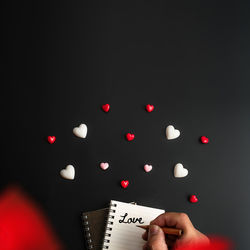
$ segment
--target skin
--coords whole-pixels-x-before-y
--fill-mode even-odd
[[[149,230],[145,232],[141,237],[148,242],[143,246],[143,250],[169,250],[174,249],[178,250],[178,248],[186,244],[192,244],[194,245],[202,242],[204,244],[209,244],[209,239],[205,235],[200,232],[194,227],[187,214],[181,213],[167,212],[157,217],[155,220],[151,221]],[[183,233],[181,237],[173,236],[164,234],[160,227],[170,227],[182,229]]]

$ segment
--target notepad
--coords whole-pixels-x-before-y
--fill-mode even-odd
[[[105,231],[107,219],[108,218],[109,208],[105,208],[97,210],[82,213],[82,218],[86,247],[87,249],[96,250],[100,250],[102,249],[104,233]]]
[[[103,249],[116,250],[138,250],[142,248],[145,242],[142,238],[143,230],[135,225],[147,225],[154,219],[159,215],[165,212],[164,210],[137,205],[111,200],[107,223],[105,233],[103,245]]]

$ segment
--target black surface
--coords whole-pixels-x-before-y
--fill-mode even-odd
[[[83,240],[80,216],[81,212],[106,206],[110,199],[125,201],[135,201],[139,204],[162,208],[171,211],[182,211],[189,214],[193,222],[202,232],[227,236],[234,240],[237,249],[250,249],[249,234],[250,219],[249,180],[250,170],[249,166],[250,90],[249,58],[250,54],[249,4],[243,2],[197,1],[32,1],[21,2],[5,1],[2,7],[3,26],[2,37],[4,52],[1,65],[1,115],[3,155],[0,171],[2,191],[10,183],[17,183],[41,206],[67,249],[83,249]],[[176,162],[182,162],[190,171],[188,178],[176,180],[171,173]],[[58,172],[68,164],[74,164],[77,176],[73,182],[61,178]],[[169,142],[165,138],[165,127],[171,123],[182,132],[180,138]],[[72,134],[72,128],[85,122],[89,129],[87,139],[79,139]],[[127,131],[135,132],[136,139],[129,144],[123,137]],[[197,194],[200,203],[190,204],[186,198],[193,193]],[[110,169],[104,172],[99,169],[100,161],[109,161]],[[149,114],[144,111],[144,104],[155,104],[155,111]],[[131,183],[125,191],[119,185],[120,179],[128,179]],[[111,103],[111,111],[107,115],[100,108],[103,103]],[[145,174],[142,166],[150,162],[154,167],[151,173]],[[57,139],[54,145],[48,144],[44,138],[49,135],[55,135]],[[200,135],[208,136],[211,142],[207,145],[199,144]]]

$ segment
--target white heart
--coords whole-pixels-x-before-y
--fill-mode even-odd
[[[185,169],[181,163],[179,163],[175,165],[174,170],[174,174],[175,178],[180,178],[184,177],[188,175],[188,170],[186,168]]]
[[[168,140],[174,139],[180,136],[180,131],[174,128],[174,126],[170,125],[168,127],[167,125],[166,132],[166,136]]]
[[[107,162],[104,162],[100,163],[100,168],[102,168],[103,170],[107,170],[105,169],[109,168],[109,164]]]
[[[85,124],[81,124],[79,127],[75,127],[73,130],[74,135],[76,135],[78,137],[82,138],[86,138],[87,134],[87,126]]]
[[[152,169],[152,165],[150,165],[146,164],[145,166],[144,164],[144,168],[145,172],[150,172]]]
[[[71,165],[67,165],[66,168],[61,170],[60,173],[61,176],[66,179],[73,180],[75,176],[75,170],[73,166]]]

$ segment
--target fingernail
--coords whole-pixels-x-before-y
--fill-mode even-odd
[[[150,235],[154,235],[158,233],[159,229],[159,227],[155,225],[151,225],[149,229],[149,231]]]

